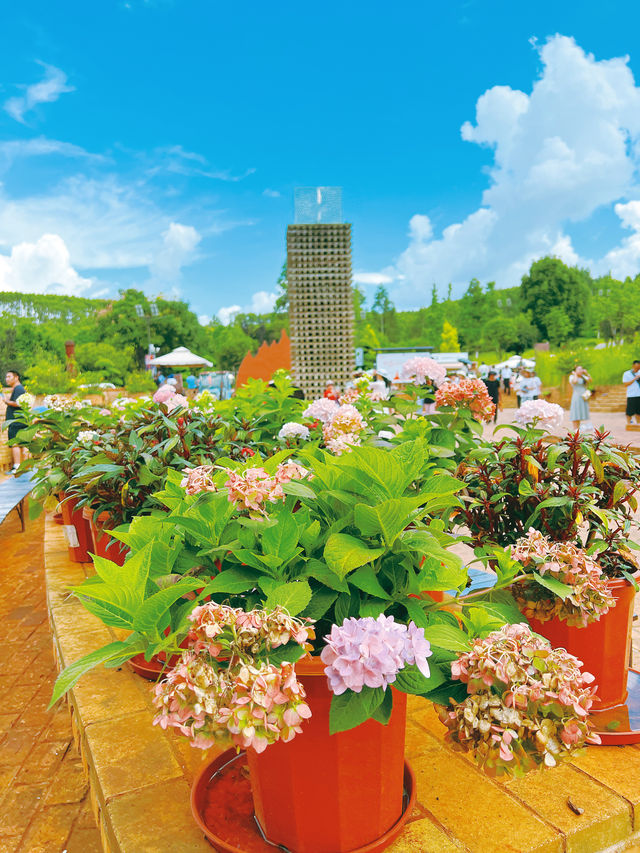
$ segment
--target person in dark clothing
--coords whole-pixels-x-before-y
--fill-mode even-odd
[[[493,421],[497,422],[498,409],[500,400],[500,380],[494,370],[490,370],[487,376],[487,378],[482,380],[486,386],[490,397],[495,405],[495,413]]]
[[[15,438],[19,430],[25,427],[20,418],[20,405],[17,399],[25,393],[25,389],[21,383],[19,373],[14,370],[8,370],[5,381],[7,386],[11,389],[11,395],[1,397],[7,406],[5,419],[8,425],[8,435],[9,439]],[[16,471],[20,465],[23,448],[17,445],[12,445],[11,449],[13,465],[12,472]]]

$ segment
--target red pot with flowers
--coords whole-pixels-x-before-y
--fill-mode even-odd
[[[89,507],[84,507],[82,511],[84,516],[89,522],[92,540],[93,550],[96,555],[110,560],[122,566],[124,563],[130,550],[120,542],[112,537],[109,532],[111,517],[108,512],[103,512],[96,516],[94,510]]]
[[[77,507],[80,497],[72,494],[62,498],[60,506],[67,540],[70,559],[75,562],[90,562],[89,552],[93,547],[92,535],[90,523],[84,515],[82,508]]]
[[[607,559],[588,555],[586,551],[568,542],[553,542],[538,531],[532,529],[511,548],[511,555],[525,567],[525,575],[513,583],[512,590],[516,602],[534,631],[549,640],[554,647],[563,648],[583,661],[585,669],[594,675],[597,689],[593,710],[601,710],[623,704],[626,700],[633,612],[636,587],[632,577],[608,577],[599,561]],[[626,570],[634,569],[627,563]]]

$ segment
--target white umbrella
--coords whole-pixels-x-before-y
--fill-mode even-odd
[[[212,363],[206,359],[195,354],[185,347],[178,347],[171,352],[154,359],[150,362],[152,366],[165,367],[199,367],[206,366],[211,367]]]

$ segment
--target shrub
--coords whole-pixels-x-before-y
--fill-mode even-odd
[[[155,391],[156,385],[148,371],[134,371],[127,374],[125,381],[125,385],[127,392],[131,394],[135,393]]]
[[[29,391],[35,394],[40,394],[65,393],[71,390],[73,382],[72,378],[65,368],[61,363],[49,360],[45,361],[43,360],[32,365],[28,371],[26,378]]]

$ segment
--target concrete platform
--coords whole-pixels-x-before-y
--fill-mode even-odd
[[[602,851],[640,850],[640,746],[589,748],[581,759],[552,771],[534,773],[522,780],[501,784],[484,776],[463,754],[453,752],[442,741],[443,730],[430,703],[417,697],[410,697],[406,752],[417,777],[417,805],[401,838],[388,849],[392,853],[591,853]],[[150,686],[125,667],[118,671],[99,669],[84,677],[68,697],[73,729],[91,789],[91,799],[105,853],[211,853],[212,848],[205,842],[192,820],[189,803],[190,785],[204,758],[173,734],[151,726]],[[65,666],[113,637],[111,631],[66,595],[66,589],[86,576],[91,567],[69,562],[61,528],[48,522],[45,535],[45,562],[48,606],[55,656]],[[567,805],[568,799],[584,812],[577,816]]]

